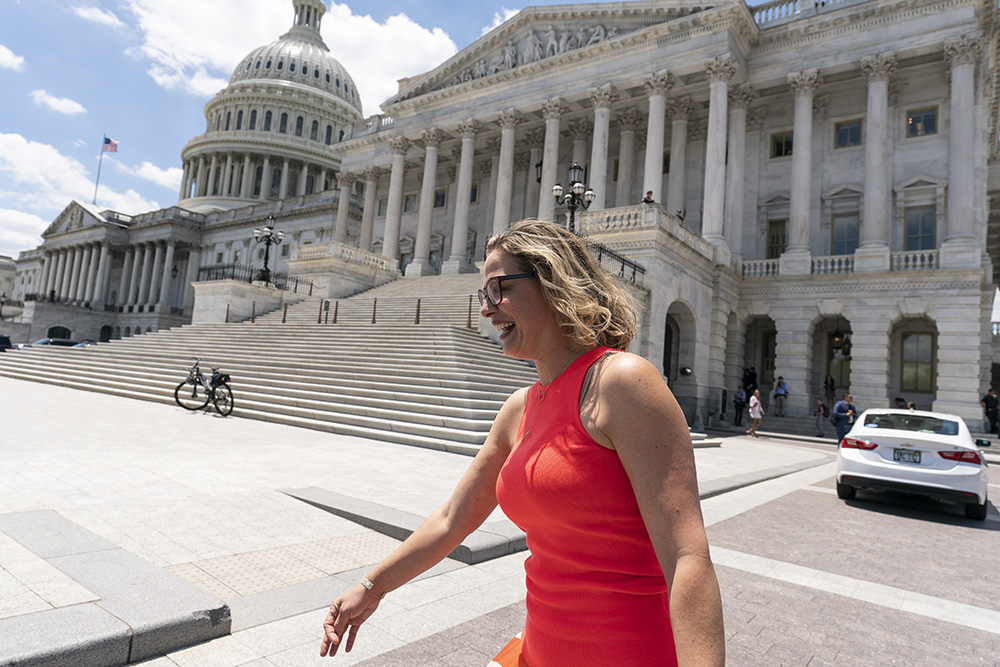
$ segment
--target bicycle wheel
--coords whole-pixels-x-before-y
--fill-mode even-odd
[[[189,384],[186,380],[177,386],[174,393],[175,400],[178,405],[185,409],[194,411],[205,407],[210,399],[209,395],[201,385],[197,384]]]
[[[230,415],[233,409],[233,398],[231,390],[228,385],[222,385],[214,388],[213,403],[217,412],[224,417]]]

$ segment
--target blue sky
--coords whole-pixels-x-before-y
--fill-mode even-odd
[[[0,0],[0,169],[0,255],[14,256],[41,243],[40,233],[73,199],[92,201],[103,135],[119,140],[119,153],[104,153],[97,204],[131,214],[167,207],[177,202],[181,174],[180,153],[186,142],[204,131],[203,106],[227,83],[233,69],[248,52],[279,37],[293,24],[292,0]],[[329,2],[321,31],[329,48],[353,76],[368,116],[396,90],[396,79],[429,70],[525,6],[568,3],[543,0],[507,5],[465,0],[357,0]]]

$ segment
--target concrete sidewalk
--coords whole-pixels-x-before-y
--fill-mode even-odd
[[[150,665],[304,665],[316,660],[321,621],[329,601],[398,545],[397,537],[323,510],[285,492],[304,489],[392,516],[425,517],[445,500],[471,460],[463,456],[249,420],[188,412],[176,407],[15,380],[0,378],[6,424],[0,447],[0,637],[0,665],[114,665],[151,659]],[[483,561],[450,559],[391,595],[365,627],[365,642],[336,662],[349,665],[498,614],[510,619],[524,599],[522,563],[527,554],[511,547],[504,556]],[[704,498],[832,461],[832,453],[733,437],[720,447],[696,450],[699,480]],[[498,508],[488,520],[496,532],[509,523]]]

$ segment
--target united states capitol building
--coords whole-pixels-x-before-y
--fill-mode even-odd
[[[271,219],[286,238],[270,255],[272,269],[311,280],[319,295],[337,299],[397,279],[476,272],[487,236],[526,216],[570,223],[570,212],[552,187],[571,191],[570,167],[583,167],[576,190],[591,190],[593,202],[572,212],[574,229],[592,239],[631,285],[642,310],[641,332],[632,349],[658,365],[691,419],[720,414],[723,388],[731,394],[751,366],[765,388],[780,374],[790,384],[789,414],[810,414],[828,373],[864,407],[894,405],[898,399],[976,419],[996,360],[990,322],[995,264],[1000,258],[1000,173],[996,3],[979,0],[778,0],[750,8],[741,0],[657,0],[527,8],[431,71],[404,80],[379,114],[365,119],[354,82],[319,36],[326,7],[321,0],[292,0],[293,24],[287,34],[245,56],[225,88],[205,106],[206,130],[182,148],[183,178],[176,206],[135,215],[73,201],[43,234],[44,243],[17,259],[14,297],[26,301],[16,341],[59,333],[108,340],[190,323],[197,284],[214,266],[261,265],[265,248],[251,234]]]

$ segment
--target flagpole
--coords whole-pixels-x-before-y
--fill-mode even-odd
[[[103,157],[105,142],[107,138],[106,135],[103,135],[99,159],[99,166],[96,179],[95,186],[95,190],[92,204],[96,205],[96,200],[99,184],[102,163],[103,161]]]

